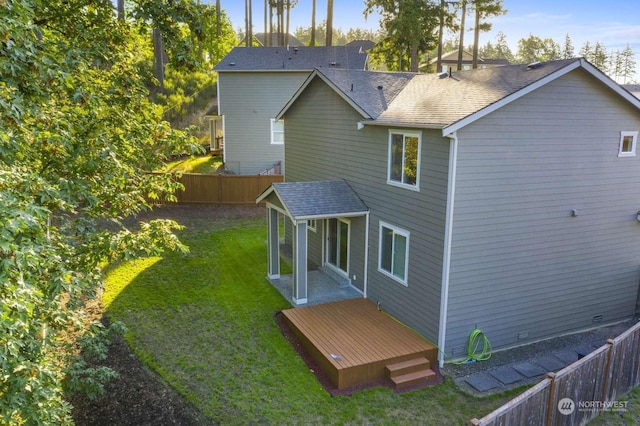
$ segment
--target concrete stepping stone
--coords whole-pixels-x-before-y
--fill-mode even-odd
[[[578,355],[576,351],[572,349],[562,349],[564,350],[559,350],[552,353],[552,355],[556,357],[564,362],[568,365],[578,360]]]
[[[475,389],[480,392],[484,392],[495,388],[500,386],[500,383],[495,379],[487,374],[477,374],[469,377],[465,379],[466,384],[467,383]]]
[[[538,365],[528,362],[523,362],[516,364],[512,367],[525,377],[530,378],[542,375],[546,373],[545,369]]]
[[[543,356],[534,360],[535,363],[543,368],[548,372],[554,372],[559,370],[563,368],[567,365],[559,359],[553,356]]]
[[[498,380],[502,383],[506,385],[515,383],[524,379],[525,378],[511,367],[504,367],[496,369],[489,371],[489,374]]]

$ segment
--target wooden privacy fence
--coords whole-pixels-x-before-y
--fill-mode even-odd
[[[474,426],[497,425],[583,425],[599,415],[603,409],[626,410],[626,403],[617,401],[617,397],[627,393],[640,384],[640,322],[616,338],[608,340],[607,343],[593,352],[556,373],[549,373],[543,381],[515,398],[481,419],[471,419],[470,424]]]
[[[183,174],[177,180],[184,185],[184,190],[176,190],[177,204],[207,204],[230,205],[254,205],[258,196],[273,183],[283,181],[283,175],[215,175],[193,174]]]

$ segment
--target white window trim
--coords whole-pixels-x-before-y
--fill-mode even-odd
[[[308,220],[307,221],[307,226],[308,230],[313,232],[317,232],[317,219],[310,219]]]
[[[421,159],[422,137],[422,132],[411,131],[395,129],[390,129],[388,139],[387,177],[387,184],[415,191],[420,191],[420,174],[422,158]],[[391,179],[392,159],[392,134],[400,134],[404,137],[409,136],[418,137],[418,151],[417,156],[418,158],[416,172],[416,184],[412,185],[403,183]]]
[[[408,274],[410,242],[410,232],[396,226],[380,221],[379,224],[379,234],[378,257],[378,271],[408,288]],[[404,276],[404,280],[392,274],[381,267],[382,257],[382,238],[383,234],[382,229],[383,227],[391,230],[395,233],[403,236],[406,238],[405,257]]]
[[[636,150],[638,135],[639,131],[621,131],[620,133],[619,150],[618,157],[631,157],[636,156]],[[623,151],[623,144],[624,138],[629,136],[633,137],[631,151]]]
[[[284,121],[282,120],[270,119],[270,140],[271,144],[276,145],[282,145],[285,143],[274,140],[274,124],[278,122],[282,122],[283,124],[283,131],[282,129],[283,141],[284,139]]]

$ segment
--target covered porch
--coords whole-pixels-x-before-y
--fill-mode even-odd
[[[257,198],[257,202],[266,202],[268,222],[268,279],[295,306],[325,303],[346,298],[366,297],[366,271],[369,210],[348,183],[343,181],[335,181],[274,183]],[[280,240],[280,215],[284,216],[287,223],[285,237],[291,245],[292,274],[284,277],[280,272],[281,245]]]
[[[323,269],[315,269],[317,270],[308,271],[307,280],[308,295],[306,304],[302,305],[315,305],[333,302],[347,299],[360,298],[364,295],[353,287],[336,278],[335,276]],[[288,300],[292,303],[294,307],[300,306],[292,301],[293,281],[293,274],[288,275],[282,275],[278,278],[270,279],[271,284]]]

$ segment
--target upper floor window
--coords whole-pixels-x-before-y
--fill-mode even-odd
[[[638,135],[638,131],[621,131],[620,134],[620,139],[619,150],[618,157],[632,156],[636,156],[636,147]]]
[[[389,134],[389,152],[388,175],[388,183],[394,185],[402,186],[415,190],[419,190],[419,185],[421,138],[421,133],[417,132],[407,132],[392,130]]]
[[[282,120],[271,119],[271,144],[284,144],[284,121]]]

